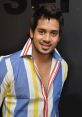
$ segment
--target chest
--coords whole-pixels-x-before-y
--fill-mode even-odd
[[[42,95],[43,88],[44,87],[46,91],[47,94],[48,90],[49,82],[51,83],[52,90],[54,90],[54,89],[56,90],[56,86],[57,87],[60,87],[58,88],[57,89],[57,91],[54,91],[56,92],[55,93],[59,92],[60,88],[61,89],[62,83],[62,73],[60,69],[59,68],[56,74],[53,74],[54,64],[52,64],[52,66],[50,68],[44,67],[39,68],[41,69],[39,74],[41,75],[41,79],[40,79],[38,74],[35,71],[34,65],[31,63],[28,62],[30,61],[24,61],[24,64],[21,65],[19,70],[18,71],[16,76],[15,74],[14,88],[17,96],[21,97],[25,97],[26,98],[30,96],[30,98],[37,97],[42,97],[43,93]],[[51,75],[53,79],[52,80],[51,82],[50,78],[50,74]],[[43,87],[42,86],[43,84]],[[50,95],[50,92],[49,93]]]

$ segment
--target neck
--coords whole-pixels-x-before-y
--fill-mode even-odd
[[[51,54],[46,55],[48,54],[44,54],[34,51],[33,52],[33,56],[34,60],[42,63],[46,63],[52,60]]]

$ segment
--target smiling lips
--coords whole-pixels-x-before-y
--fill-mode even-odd
[[[50,48],[49,47],[52,45],[50,44],[45,44],[47,43],[43,44],[45,43],[40,43],[40,44],[42,48],[42,49],[46,50]]]

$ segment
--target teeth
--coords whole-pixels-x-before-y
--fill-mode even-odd
[[[49,46],[51,45],[45,44],[41,44],[44,46]]]

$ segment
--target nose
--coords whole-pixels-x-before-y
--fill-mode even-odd
[[[50,36],[47,32],[47,34],[45,34],[44,41],[48,43],[50,42]]]

